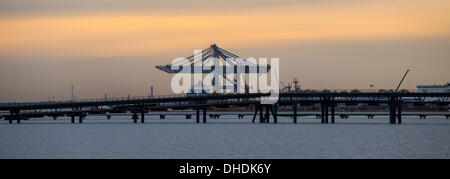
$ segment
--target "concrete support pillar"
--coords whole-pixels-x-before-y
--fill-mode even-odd
[[[199,123],[200,121],[200,110],[198,109],[196,109],[196,123]]]
[[[20,118],[17,118],[17,124],[20,124],[21,122]]]
[[[401,124],[402,122],[402,116],[401,112],[402,112],[400,103],[397,107],[398,109],[397,108],[398,112],[397,110],[397,116],[398,124]]]
[[[71,117],[71,123],[74,123],[75,121],[75,116],[73,114]]]
[[[264,121],[263,106],[261,105],[259,106],[259,110],[260,112],[259,113],[260,123],[263,123]]]
[[[335,105],[333,102],[331,105],[331,123],[333,123],[334,125],[335,121]]]
[[[389,104],[390,112],[390,124],[395,124],[396,122],[396,108],[395,104],[391,103]]]
[[[325,106],[322,102],[321,107],[321,123],[325,123]]]
[[[324,107],[325,111],[325,123],[329,123],[329,105],[327,104],[325,104],[325,109]]]
[[[11,123],[12,125],[12,120],[11,119],[8,120],[10,125]]]
[[[252,123],[254,123],[258,112],[259,108],[258,106],[255,106],[255,112],[253,116]]]
[[[141,114],[141,123],[145,123],[145,116],[144,118],[145,114],[143,111]]]
[[[293,108],[293,123],[297,123],[297,103],[294,103]]]
[[[272,112],[274,120],[274,123],[277,123],[278,111],[278,104],[276,104],[278,103],[274,104],[272,108]]]
[[[133,113],[132,117],[133,121],[133,123],[137,123],[137,119],[138,119],[137,113]]]
[[[79,123],[83,123],[83,115],[81,113],[79,116]]]
[[[203,123],[206,123],[206,117],[207,119],[206,114],[206,107],[203,107]]]

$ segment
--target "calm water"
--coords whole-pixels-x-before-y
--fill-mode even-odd
[[[361,117],[351,117],[347,119],[337,119],[337,124],[320,124],[318,119],[301,117],[299,124],[292,124],[290,118],[280,118],[278,124],[251,124],[250,116],[240,120],[233,116],[228,116],[213,120],[209,119],[207,124],[196,124],[194,120],[188,120],[178,116],[168,116],[165,120],[161,120],[156,116],[147,116],[145,124],[133,124],[129,116],[113,116],[112,120],[107,121],[104,116],[90,116],[81,124],[70,124],[69,118],[60,118],[55,121],[49,118],[39,119],[32,119],[21,124],[9,124],[5,121],[0,121],[0,158],[450,158],[450,119],[439,117],[433,117],[421,120],[416,117],[405,117],[403,125],[390,125],[385,117],[379,117],[371,120]]]

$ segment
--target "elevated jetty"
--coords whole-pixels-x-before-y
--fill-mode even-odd
[[[448,117],[450,112],[432,112],[428,111],[418,112],[402,112],[402,106],[406,104],[412,104],[416,106],[426,105],[449,106],[449,101],[450,93],[425,93],[409,92],[405,93],[387,92],[368,92],[354,93],[324,92],[313,92],[309,93],[301,92],[293,93],[280,93],[278,102],[274,104],[261,104],[261,98],[271,95],[267,93],[239,94],[217,94],[188,96],[184,95],[172,96],[144,97],[134,97],[69,101],[50,102],[46,103],[16,104],[4,105],[0,106],[0,111],[6,111],[9,113],[1,116],[4,120],[8,120],[10,124],[14,121],[19,123],[23,120],[47,116],[55,118],[62,116],[69,116],[71,119],[71,123],[75,123],[76,118],[80,124],[87,115],[106,115],[108,120],[112,113],[117,113],[130,112],[134,123],[140,119],[141,124],[145,122],[145,114],[156,114],[162,117],[173,114],[184,115],[189,118],[195,115],[198,124],[201,118],[203,123],[207,123],[207,115],[224,115],[229,114],[238,115],[240,119],[245,115],[252,115],[254,123],[259,113],[259,123],[269,123],[271,118],[273,123],[278,123],[278,116],[287,116],[292,118],[293,123],[297,123],[298,116],[312,115],[319,117],[322,123],[335,123],[335,117],[347,118],[350,115],[365,115],[371,118],[376,115],[389,115],[389,124],[401,124],[403,115],[417,115],[424,118],[428,115],[442,115]],[[336,112],[336,108],[337,104],[352,105],[362,104],[375,105],[383,104],[388,105],[388,112]],[[206,113],[214,107],[220,108],[236,107],[247,107],[254,110],[250,112],[222,112]],[[320,105],[320,112],[298,112],[298,106]],[[111,109],[95,110],[91,108],[98,106],[115,106]],[[281,106],[290,106],[292,111],[278,111]]]

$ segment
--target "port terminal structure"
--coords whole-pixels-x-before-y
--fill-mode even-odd
[[[214,69],[221,68],[222,73],[218,76],[214,76],[211,82],[212,86],[216,86],[216,81],[219,80],[224,79],[226,83],[221,86],[224,90],[233,88],[234,93],[238,91],[238,83],[237,79],[238,69],[238,63],[244,64],[242,71],[243,74],[257,73],[259,74],[264,73],[268,73],[271,67],[271,64],[260,65],[239,56],[233,53],[219,47],[214,43],[207,48],[197,52],[181,61],[170,64],[159,66],[154,66],[158,69],[164,72],[171,74],[182,73],[197,74],[208,74],[213,73]],[[234,74],[232,79],[226,74]],[[245,87],[247,88],[247,83],[244,78]],[[182,70],[187,67],[191,70]],[[227,83],[233,86],[227,86],[226,82]],[[213,60],[217,59],[217,61]]]

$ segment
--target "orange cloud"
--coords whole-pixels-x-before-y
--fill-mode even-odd
[[[165,54],[182,49],[190,50],[203,47],[215,42],[236,48],[251,46],[262,46],[273,43],[286,43],[292,41],[376,39],[392,39],[418,37],[425,37],[448,36],[450,32],[450,15],[448,11],[450,5],[449,1],[410,1],[406,7],[396,2],[359,5],[351,5],[347,4],[328,7],[305,7],[299,6],[270,9],[263,9],[235,14],[218,15],[198,14],[185,16],[169,15],[138,15],[130,13],[122,14],[104,14],[84,16],[68,16],[56,17],[52,16],[32,17],[6,17],[0,18],[0,54],[5,57],[48,57],[52,58],[63,57],[74,57],[78,58],[91,57],[146,57],[155,54]]]

